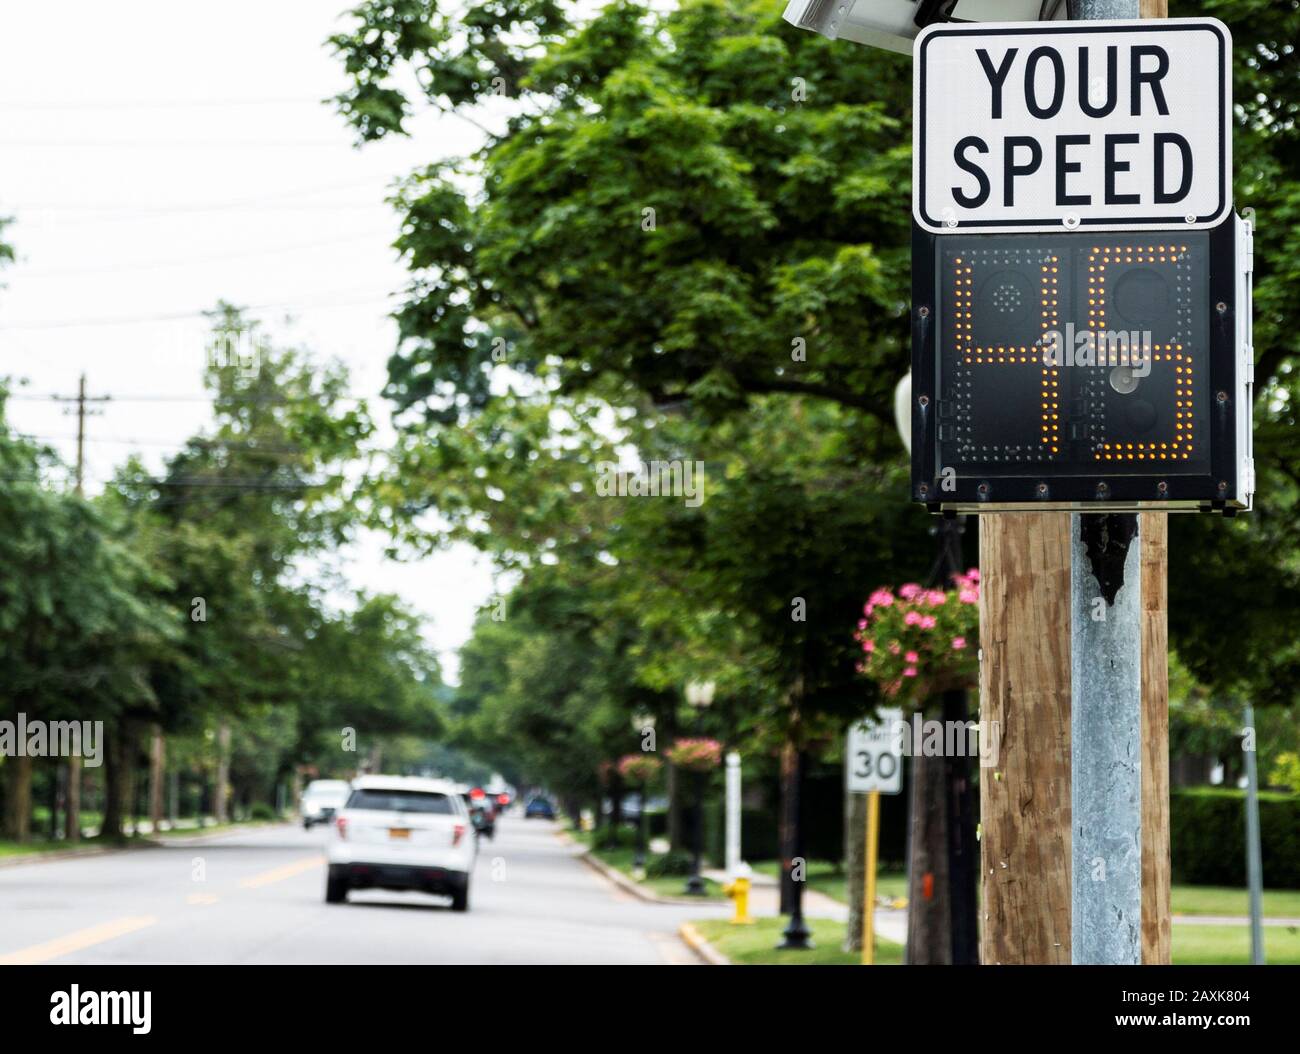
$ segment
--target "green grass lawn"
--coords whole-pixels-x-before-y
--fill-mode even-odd
[[[132,835],[128,833],[121,839],[83,838],[79,842],[70,844],[65,840],[51,840],[41,837],[33,837],[29,842],[19,843],[8,840],[0,840],[0,858],[35,855],[47,853],[106,846],[124,846],[134,844],[147,844],[153,837],[149,835]],[[180,827],[170,832],[160,832],[160,838],[170,834],[178,836],[195,836],[201,833],[205,836],[243,828],[254,827],[282,821],[249,821],[229,822],[221,825],[211,824],[201,829],[197,827]]]
[[[1171,891],[1172,912],[1176,915],[1209,915],[1246,916],[1249,910],[1247,890],[1243,888],[1200,886],[1174,885]],[[1262,895],[1264,916],[1300,918],[1300,890],[1264,890]]]
[[[1244,965],[1249,963],[1250,949],[1249,929],[1244,926],[1194,925],[1173,925],[1172,930],[1172,962],[1177,965],[1209,964],[1216,965]],[[1264,927],[1265,961],[1271,965],[1300,965],[1300,927]]]
[[[17,843],[6,840],[0,840],[0,858],[37,854],[64,848],[62,843],[37,840],[24,843]]]
[[[1245,888],[1180,885],[1173,885],[1171,892],[1172,910],[1175,915],[1201,915],[1246,916],[1248,912],[1248,894]],[[841,902],[847,902],[847,878],[833,863],[828,861],[809,861],[807,868],[807,888],[816,890]],[[1265,890],[1263,894],[1263,910],[1266,917],[1300,918],[1300,890]],[[906,872],[901,871],[880,871],[877,877],[877,896],[892,899],[905,899],[907,892]],[[774,861],[765,861],[753,865],[755,872],[774,877],[779,875],[779,865]]]
[[[763,918],[751,926],[733,926],[726,920],[701,920],[694,923],[699,932],[720,952],[735,963],[748,965],[763,964],[852,965],[859,963],[859,955],[842,951],[845,928],[844,923],[816,918],[810,921],[815,949],[805,952],[779,952],[775,950],[786,921],[780,918]],[[1249,933],[1246,927],[1183,925],[1173,928],[1173,963],[1179,965],[1246,965],[1249,961]],[[1265,958],[1269,965],[1300,965],[1300,928],[1265,927]],[[882,965],[902,964],[903,946],[876,937],[877,962]]]
[[[638,884],[660,896],[671,897],[685,897],[686,876],[647,877]],[[605,863],[615,868],[632,879],[635,849],[625,847],[615,849],[591,849],[592,854]],[[698,899],[718,901],[726,899],[720,885],[705,878],[706,894]],[[569,834],[577,841],[591,847],[591,833],[569,830]]]
[[[814,948],[807,951],[777,951],[775,946],[779,943],[786,920],[781,918],[761,918],[754,925],[736,926],[725,920],[702,920],[693,923],[697,930],[721,953],[734,963],[744,965],[860,965],[860,953],[843,951],[846,924],[834,920],[818,919],[809,920]],[[890,941],[876,937],[876,963],[880,965],[898,965],[902,963],[903,947]]]

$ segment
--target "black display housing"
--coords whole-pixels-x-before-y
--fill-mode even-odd
[[[934,235],[913,224],[912,497],[935,511],[995,511],[1012,508],[1227,510],[1243,506],[1238,455],[1238,221],[1232,216],[1213,229],[1166,232]]]

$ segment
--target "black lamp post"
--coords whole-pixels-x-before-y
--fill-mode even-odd
[[[782,761],[783,795],[782,852],[783,858],[782,877],[782,912],[789,911],[789,921],[782,934],[782,941],[777,946],[777,950],[806,950],[812,948],[811,933],[804,919],[802,910],[803,880],[796,881],[793,873],[794,861],[804,859],[802,816],[803,753],[801,748],[788,743]]]
[[[696,791],[694,807],[693,855],[692,872],[687,882],[685,892],[693,896],[703,896],[706,892],[705,882],[701,874],[703,843],[703,802],[706,773],[702,771],[696,774]],[[715,689],[714,682],[692,682],[686,686],[686,700],[696,713],[696,728],[698,733],[703,713],[712,703]]]

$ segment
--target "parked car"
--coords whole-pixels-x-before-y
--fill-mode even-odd
[[[304,828],[309,829],[316,823],[329,823],[346,801],[352,790],[350,782],[339,780],[315,780],[308,784],[300,800],[299,810]]]
[[[453,911],[467,911],[470,879],[477,851],[476,839],[470,835],[472,821],[456,786],[448,781],[408,777],[366,776],[354,781],[353,791],[335,821],[335,836],[327,846],[328,872],[325,900],[329,903],[344,902],[349,891],[362,889],[413,890],[451,897]]]
[[[536,795],[527,802],[524,813],[525,819],[535,818],[555,819],[555,811],[551,802],[546,798]]]

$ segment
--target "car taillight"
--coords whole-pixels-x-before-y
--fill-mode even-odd
[[[341,839],[346,839],[347,833],[347,820],[343,817],[338,817],[335,822],[336,828]]]
[[[466,828],[463,823],[458,822],[453,825],[453,834],[452,843],[453,847],[458,845],[465,832]]]
[[[509,803],[509,799],[508,795],[503,793],[499,795],[497,800],[500,805],[503,806],[507,805]]]

